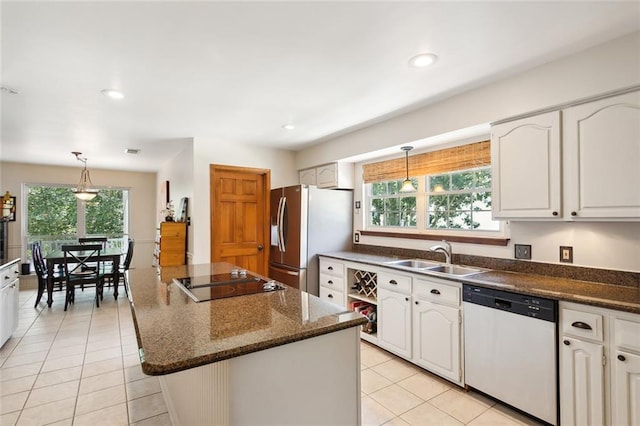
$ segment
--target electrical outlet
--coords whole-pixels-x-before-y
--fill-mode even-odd
[[[516,259],[531,259],[531,245],[517,244],[515,244],[515,255],[514,255]]]
[[[357,244],[359,241],[360,234],[359,233],[355,233],[354,236],[354,240]]]
[[[567,263],[573,263],[573,247],[571,246],[560,246],[560,262]]]

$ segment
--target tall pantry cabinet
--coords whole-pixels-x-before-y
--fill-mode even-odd
[[[162,222],[157,230],[155,251],[154,252],[154,266],[177,266],[186,264],[186,255],[187,231],[185,222]]]

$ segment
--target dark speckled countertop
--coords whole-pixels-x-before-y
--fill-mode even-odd
[[[196,303],[172,282],[173,278],[228,273],[233,265],[226,263],[163,267],[159,275],[157,268],[133,269],[128,272],[129,293],[143,371],[150,375],[163,375],[282,345],[364,324],[366,319],[337,305],[323,301],[317,297],[290,287],[279,291],[221,299],[205,302]]]
[[[640,314],[640,286],[628,286],[578,280],[525,273],[510,272],[486,269],[479,273],[463,277],[448,277],[452,280],[487,287],[494,288],[553,299],[580,303]],[[444,278],[441,274],[411,270],[407,268],[393,266],[385,263],[391,260],[398,260],[397,256],[391,256],[343,251],[345,252],[323,253],[323,256],[349,261],[396,269],[400,271]]]

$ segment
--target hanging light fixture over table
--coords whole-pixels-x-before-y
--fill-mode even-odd
[[[408,152],[414,148],[411,146],[405,146],[400,148],[404,151],[405,151],[406,174],[406,178],[403,182],[400,192],[414,192],[417,190],[416,189],[413,184],[411,179],[409,179],[408,158]]]
[[[90,201],[98,195],[98,190],[92,188],[92,183],[90,177],[89,172],[86,167],[87,158],[81,157],[81,152],[72,152],[73,155],[75,155],[77,160],[81,161],[84,165],[81,175],[80,181],[77,187],[71,190],[74,194],[79,200],[86,201]]]

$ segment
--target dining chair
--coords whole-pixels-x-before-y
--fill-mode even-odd
[[[107,237],[79,237],[78,239],[78,243],[81,244],[101,244],[103,249],[106,248],[107,243],[108,239]]]
[[[128,295],[126,272],[129,270],[134,250],[135,243],[133,239],[129,239],[128,246],[124,261],[120,267],[119,273],[119,277],[122,277],[125,291],[125,294]]]
[[[66,283],[65,303],[64,310],[66,311],[69,303],[74,303],[75,289],[75,285],[80,285],[95,284],[96,290],[96,306],[100,307],[100,302],[103,298],[104,275],[102,262],[104,262],[100,257],[100,253],[102,249],[102,244],[78,244],[76,245],[64,245],[61,247],[64,257],[64,268]]]
[[[37,242],[32,244],[32,258],[37,277],[38,287],[37,295],[34,307],[37,307],[43,295],[50,275],[53,282],[55,291],[55,286],[57,283],[60,291],[62,289],[65,278],[63,271],[59,270],[48,271],[40,243]]]

